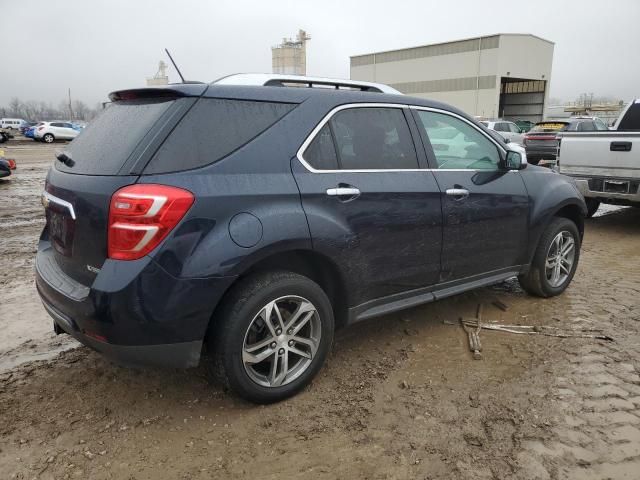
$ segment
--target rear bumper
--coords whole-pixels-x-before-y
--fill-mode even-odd
[[[82,333],[80,327],[70,318],[58,311],[43,298],[42,299],[45,309],[53,319],[55,330],[61,334],[60,330],[72,336],[81,343],[119,364],[127,366],[152,366],[182,368],[194,367],[198,365],[202,347],[202,341],[197,341],[168,344],[127,346],[128,345],[117,345],[103,342]]]
[[[136,262],[118,262],[107,260],[92,285],[88,287],[80,284],[60,270],[53,258],[54,253],[47,241],[41,244],[36,259],[36,286],[45,308],[59,330],[66,332],[83,344],[101,353],[117,363],[136,366],[191,367],[198,365],[203,342],[213,311],[234,278],[222,277],[203,279],[185,279],[173,277],[147,257]]]
[[[593,179],[583,177],[573,177],[579,190],[585,198],[595,198],[610,203],[626,205],[640,203],[640,191],[639,180],[629,179],[618,179],[621,181],[629,182],[631,191],[628,193],[621,193],[599,190],[591,190],[589,181]],[[605,178],[599,178],[604,185]],[[611,180],[619,180],[611,178]]]

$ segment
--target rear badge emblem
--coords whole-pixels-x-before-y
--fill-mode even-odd
[[[87,270],[95,274],[98,274],[100,271],[100,269],[96,267],[90,265],[86,265]]]

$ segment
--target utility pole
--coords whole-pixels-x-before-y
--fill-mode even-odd
[[[73,115],[71,97],[71,91],[69,87],[68,92],[68,104],[70,117],[69,120],[72,121],[73,119]]]

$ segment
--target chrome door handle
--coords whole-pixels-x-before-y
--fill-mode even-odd
[[[459,188],[454,188],[450,189],[447,189],[446,192],[447,195],[450,196],[465,198],[469,196],[469,191],[465,189]]]
[[[346,188],[348,187],[340,187],[336,188],[331,188],[326,190],[326,194],[329,196],[355,196],[360,195],[361,191],[357,188],[353,187]]]

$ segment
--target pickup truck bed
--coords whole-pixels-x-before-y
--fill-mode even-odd
[[[558,161],[557,168],[561,173],[575,178],[577,186],[587,201],[590,216],[596,211],[600,203],[640,206],[640,131],[601,131],[597,132],[564,132],[559,135]],[[640,103],[636,101],[630,105],[634,109],[640,107]],[[631,109],[622,113],[630,113]]]

